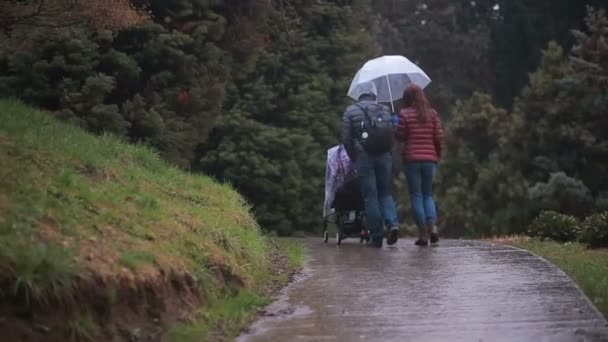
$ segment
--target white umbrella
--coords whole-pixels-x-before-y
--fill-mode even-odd
[[[373,82],[376,86],[378,92],[377,97],[377,102],[390,102],[393,106],[393,101],[400,99],[406,86],[413,83],[419,86],[423,89],[431,83],[431,79],[426,74],[423,70],[403,56],[383,56],[369,61],[358,71],[353,80],[347,95],[356,100],[363,94],[362,91],[365,87],[359,87],[368,82]]]

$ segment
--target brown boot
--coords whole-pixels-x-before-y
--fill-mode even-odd
[[[436,224],[430,224],[428,225],[429,235],[429,239],[432,244],[435,244],[439,242],[438,228]]]
[[[418,239],[415,243],[416,246],[428,246],[428,231],[427,227],[422,226],[424,227],[418,227]]]

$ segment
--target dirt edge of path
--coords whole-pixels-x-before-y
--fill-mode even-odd
[[[127,275],[117,278],[92,277],[88,279],[79,279],[76,283],[48,295],[43,302],[32,302],[23,297],[15,299],[14,292],[10,285],[15,282],[9,279],[0,279],[0,336],[7,341],[162,341],[163,336],[174,323],[194,323],[196,312],[207,304],[202,291],[206,285],[189,274],[179,274],[169,273],[150,276],[146,278],[137,278]],[[300,268],[289,265],[287,257],[276,243],[271,243],[268,257],[270,262],[272,276],[257,291],[261,297],[273,300],[285,286],[292,282]],[[225,285],[227,298],[237,294],[243,285],[230,274],[218,274],[214,277]],[[259,307],[243,325],[235,328],[246,329],[263,311]],[[222,330],[209,332],[213,339],[221,341],[230,338]]]

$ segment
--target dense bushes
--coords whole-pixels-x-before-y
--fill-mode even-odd
[[[593,208],[594,200],[590,191],[581,180],[570,177],[562,172],[551,174],[547,183],[539,182],[529,190],[529,197],[535,207],[542,210],[553,210],[564,214],[582,216],[586,214]]]
[[[580,231],[580,226],[578,221],[575,217],[558,213],[554,211],[543,211],[531,224],[528,231],[528,235],[538,238],[542,240],[547,239],[563,242],[573,241],[577,239]]]
[[[593,248],[608,247],[608,212],[600,212],[592,215],[586,218],[583,222],[581,226],[582,229],[579,240],[588,246]]]
[[[587,217],[581,222],[573,216],[563,214],[550,210],[541,212],[533,221],[530,225],[527,232],[529,236],[543,240],[547,239],[559,242],[571,242],[578,241],[591,248],[599,248],[608,247],[608,212],[595,213]]]

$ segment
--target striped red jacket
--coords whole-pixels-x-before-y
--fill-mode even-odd
[[[397,140],[404,141],[405,145],[402,154],[404,162],[412,162],[416,161],[421,162],[427,161],[436,162],[441,158],[441,143],[443,136],[443,131],[441,121],[436,111],[432,110],[432,116],[425,122],[418,121],[416,109],[412,108],[403,108],[399,115],[399,123],[395,133]]]

